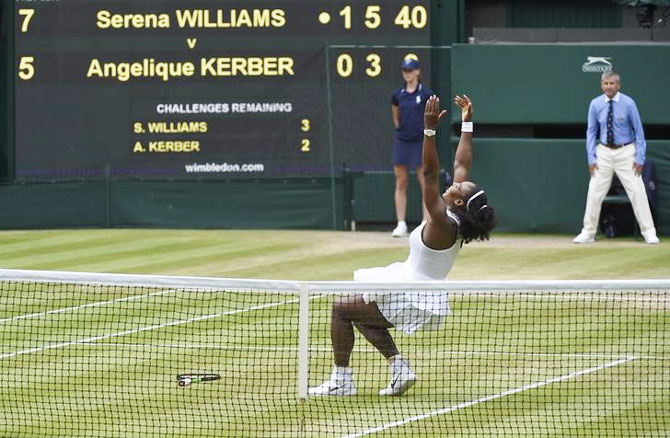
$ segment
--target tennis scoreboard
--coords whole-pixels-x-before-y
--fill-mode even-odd
[[[389,161],[385,155],[360,153],[366,146],[352,140],[382,137],[389,144],[389,132],[370,133],[381,119],[390,125],[390,94],[402,82],[398,67],[404,56],[425,56],[413,49],[389,49],[393,46],[424,46],[430,44],[430,9],[428,0],[330,0],[180,0],[16,0],[15,5],[15,170],[17,179],[93,178],[107,172],[120,176],[147,178],[185,178],[322,175],[329,173],[337,159],[362,168]],[[430,60],[421,60],[424,72]],[[332,120],[340,115],[339,125]]]

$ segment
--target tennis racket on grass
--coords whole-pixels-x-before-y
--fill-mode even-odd
[[[181,374],[177,375],[177,379],[179,387],[184,387],[195,383],[199,383],[218,380],[222,377],[218,374],[197,374]]]

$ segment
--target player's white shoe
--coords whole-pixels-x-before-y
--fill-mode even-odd
[[[654,231],[651,232],[643,233],[642,234],[644,238],[644,239],[647,244],[659,244],[660,240],[659,239]]]
[[[578,244],[591,243],[595,242],[595,237],[582,231],[582,232],[573,239],[572,242]]]
[[[404,237],[408,235],[408,228],[406,222],[402,221],[404,222],[399,222],[392,232],[392,237]]]
[[[391,366],[391,379],[388,386],[380,391],[378,395],[387,396],[394,396],[401,395],[407,391],[410,387],[414,385],[417,380],[417,376],[411,368],[408,361],[397,355],[395,360]]]
[[[309,388],[308,392],[310,396],[353,396],[357,394],[357,390],[354,383],[351,368],[346,371],[338,373],[338,369],[334,369],[329,380],[316,387]]]

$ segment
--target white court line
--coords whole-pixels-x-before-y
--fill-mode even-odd
[[[11,321],[26,319],[43,316],[68,312],[85,308],[96,307],[122,302],[128,302],[145,298],[178,292],[181,290],[175,289],[170,290],[104,301],[57,309],[41,312],[21,315],[8,318],[0,319],[0,324]],[[513,298],[517,297],[524,298],[538,298],[542,299],[551,298],[557,300],[570,300],[575,297],[585,300],[594,301],[593,295],[583,296],[572,295],[569,297],[562,297],[555,295],[541,295],[537,294],[521,295],[514,295],[507,297],[495,294],[489,295],[477,295],[481,297]],[[629,301],[644,302],[661,303],[670,302],[670,299],[658,298],[638,298],[608,297],[598,297],[597,301]],[[451,295],[463,297],[469,297],[473,295],[455,293]]]
[[[433,350],[428,352],[429,355],[468,356],[503,356],[524,357],[570,359],[625,359],[634,356],[639,359],[654,360],[670,360],[670,356],[636,355],[623,353],[619,354],[609,353],[545,353],[511,352],[465,351],[440,350]],[[114,347],[140,349],[200,349],[250,351],[270,351],[274,352],[291,351],[298,352],[298,346],[254,346],[232,345],[202,344],[148,344],[126,343],[81,342],[79,344],[96,347]],[[332,347],[327,345],[321,346],[310,346],[310,352],[332,352]],[[364,353],[379,354],[375,348],[354,348],[353,353]]]
[[[557,301],[591,301],[595,302],[606,301],[623,302],[660,303],[670,303],[670,298],[661,297],[635,296],[614,296],[595,294],[562,294],[558,293],[552,294],[543,293],[529,294],[521,294],[517,292],[501,293],[490,293],[472,294],[457,292],[448,292],[450,297],[467,298],[477,299],[482,298],[494,298],[510,300],[519,298],[536,299],[540,300],[547,299]]]
[[[356,433],[344,436],[341,438],[355,438],[371,434],[399,426],[429,418],[433,416],[440,415],[497,399],[550,384],[564,381],[626,363],[638,359],[638,356],[633,356],[604,364],[595,367],[573,372],[568,374],[516,388],[497,394],[487,396],[477,399],[434,411],[379,426]]]
[[[183,320],[174,321],[167,323],[143,327],[135,329],[77,340],[28,349],[6,354],[0,355],[0,360],[17,356],[78,344],[84,344],[100,340],[113,338],[146,331],[185,324],[193,322],[197,322],[213,318],[240,313],[249,311],[258,310],[299,302],[299,299],[294,299],[281,302],[272,303],[241,309],[196,317]],[[310,297],[310,299],[316,299],[329,295],[327,294]]]
[[[670,303],[670,299],[662,297],[635,296],[631,297],[618,296],[614,296],[587,294],[582,295],[576,294],[569,295],[551,294],[517,294],[510,297],[527,298],[552,299],[558,301],[575,301],[579,300],[584,301],[592,301],[596,302],[601,301],[628,302],[653,303]]]
[[[97,302],[81,305],[57,309],[36,313],[26,314],[8,318],[0,319],[0,323],[31,318],[36,317],[67,312],[90,307],[97,307],[120,302],[127,302],[150,297],[157,296],[180,291],[175,289],[165,291],[155,292],[148,294],[138,295],[129,297],[119,298],[111,300]]]

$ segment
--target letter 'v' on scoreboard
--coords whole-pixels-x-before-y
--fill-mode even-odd
[[[378,138],[388,140],[389,95],[400,83],[399,64],[406,51],[388,48],[336,49],[327,57],[326,45],[389,46],[426,46],[430,44],[430,1],[352,1],[300,0],[254,1],[74,0],[40,1],[16,0],[15,5],[15,170],[17,179],[65,179],[74,175],[97,176],[109,169],[113,174],[146,178],[197,178],[222,176],[216,169],[248,169],[247,176],[317,176],[329,174],[334,156],[329,149],[328,88],[338,96],[348,93],[333,115],[359,113],[361,118],[378,119]],[[347,164],[361,167],[387,164],[388,158],[359,153],[366,145],[344,142],[335,146],[345,151]],[[371,127],[359,122],[345,128],[349,135],[364,139]],[[429,56],[421,63],[426,74]]]

